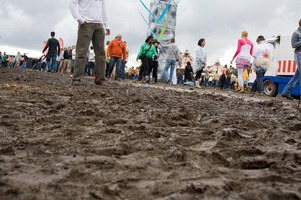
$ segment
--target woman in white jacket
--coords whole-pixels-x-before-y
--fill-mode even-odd
[[[196,74],[195,81],[196,79],[196,87],[201,87],[199,86],[200,82],[200,78],[202,77],[202,73],[205,67],[206,67],[207,57],[207,53],[204,47],[206,43],[205,38],[204,40],[203,38],[198,41],[198,46],[195,52],[196,54],[195,66]]]
[[[263,95],[264,89],[263,81],[263,77],[267,70],[270,65],[271,61],[272,52],[273,48],[272,45],[268,44],[265,39],[264,36],[260,35],[257,39],[256,41],[258,44],[259,45],[255,45],[254,48],[252,56],[254,57],[254,61],[252,67],[252,68],[256,73],[256,79],[253,85],[255,86],[259,95]]]

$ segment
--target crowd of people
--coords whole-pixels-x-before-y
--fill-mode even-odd
[[[166,84],[171,84],[191,86],[200,88],[200,86],[235,90],[237,85],[237,91],[243,93],[246,86],[242,73],[251,66],[251,55],[255,58],[252,68],[257,72],[257,78],[252,90],[254,94],[257,90],[260,96],[263,94],[263,83],[262,78],[269,65],[271,52],[273,47],[266,42],[264,36],[259,36],[257,40],[258,45],[253,49],[253,43],[247,39],[248,34],[245,30],[242,34],[242,39],[239,39],[237,50],[231,62],[232,63],[236,57],[237,76],[235,75],[232,65],[229,68],[226,64],[222,69],[220,74],[219,70],[213,71],[208,69],[207,62],[207,53],[205,49],[206,40],[202,38],[198,42],[198,47],[195,51],[195,66],[192,66],[192,59],[184,61],[179,49],[175,43],[174,37],[169,42],[162,44],[150,35],[143,44],[137,56],[137,61],[141,59],[141,65],[138,67],[131,67],[126,71],[126,66],[129,56],[129,50],[127,47],[126,42],[122,40],[122,35],[118,34],[113,41],[107,41],[105,48],[106,62],[105,73],[105,77],[117,80],[128,79],[133,80],[137,79],[143,83],[154,84],[158,82],[158,68],[160,65],[160,47],[166,49],[166,62],[163,77],[165,80]],[[55,39],[55,32],[50,32],[51,37],[42,52],[48,54],[44,54],[38,59],[33,59],[33,67],[31,68],[51,72],[57,72],[68,73],[73,76],[76,54],[76,45],[61,48],[57,39]],[[7,56],[4,51],[3,56],[1,52],[0,53],[2,59],[1,66],[5,67],[26,68],[26,62],[28,58],[26,54],[22,55],[18,52],[16,56]],[[95,69],[95,54],[93,46],[90,46],[87,52],[84,71],[84,74],[88,76],[96,76]],[[186,68],[181,68],[182,62]],[[172,79],[176,79],[175,83]]]
[[[3,54],[0,50],[0,57],[1,61],[0,63],[0,67],[18,68],[26,69],[27,59],[28,61],[28,57],[25,52],[22,56],[20,52],[19,52],[15,55],[7,55],[6,52],[3,52]]]
[[[132,79],[137,79],[143,83],[149,84],[151,83],[155,84],[158,80],[158,67],[164,68],[163,78],[166,84],[188,84],[197,87],[201,85],[207,86],[218,87],[221,89],[229,88],[233,89],[237,79],[237,92],[244,93],[245,89],[243,74],[246,69],[252,68],[256,73],[256,80],[253,85],[253,92],[263,96],[263,77],[271,63],[273,47],[267,43],[263,35],[258,36],[255,47],[248,37],[248,32],[243,30],[241,37],[238,41],[237,49],[230,63],[235,61],[237,72],[237,77],[234,75],[232,66],[223,68],[221,74],[217,71],[209,71],[207,64],[206,40],[202,37],[197,43],[197,47],[195,51],[194,65],[189,61],[185,62],[185,71],[176,71],[177,67],[181,68],[182,62],[182,57],[179,49],[175,42],[175,38],[171,38],[167,43],[160,44],[152,35],[147,38],[141,47],[136,60],[140,60],[141,64],[139,68],[130,67],[126,74],[125,67],[129,57],[129,51],[127,47],[126,42],[122,40],[122,35],[118,34],[113,40],[104,45],[105,35],[110,35],[110,29],[107,14],[105,0],[92,2],[85,0],[71,0],[69,5],[72,16],[79,23],[78,32],[77,44],[64,49],[60,48],[58,40],[55,37],[55,33],[51,31],[51,36],[42,52],[49,51],[35,62],[33,68],[53,72],[58,72],[71,73],[73,85],[80,84],[81,80],[84,75],[95,76],[95,84],[102,85],[105,78],[112,78],[119,80],[127,78]],[[291,99],[290,94],[297,80],[300,80],[300,51],[301,19],[297,30],[293,35],[292,43],[296,53],[295,55],[298,69],[294,77],[285,90],[284,97]],[[1,66],[8,67],[17,67],[26,68],[26,64],[28,57],[19,53],[15,56],[7,56],[5,52],[1,56]],[[164,49],[165,55],[163,60],[161,57],[160,49]],[[251,65],[252,56],[255,59]],[[91,41],[94,46],[89,47]],[[160,62],[164,60],[164,64]]]

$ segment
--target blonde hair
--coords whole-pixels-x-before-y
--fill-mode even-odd
[[[247,31],[243,31],[242,34],[243,37],[248,37],[248,32]]]

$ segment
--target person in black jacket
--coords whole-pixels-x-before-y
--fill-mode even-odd
[[[63,73],[67,73],[68,67],[70,62],[69,61],[69,52],[67,48],[65,46],[64,50],[64,54],[63,55],[64,59],[63,66]]]
[[[60,52],[60,47],[59,42],[56,38],[55,40],[55,32],[51,32],[51,37],[48,41],[45,47],[42,52],[43,53],[45,52],[48,47],[48,50],[47,57],[46,61],[48,69],[48,71],[52,71],[52,72],[56,71],[56,66],[57,56],[59,56]],[[52,60],[52,63],[50,67],[50,64],[50,60]]]
[[[184,82],[189,82],[187,81],[192,82],[193,80],[193,69],[191,65],[191,62],[188,61],[186,67],[185,66],[184,78]]]
[[[158,46],[160,43],[159,41],[155,40],[153,44],[155,46],[157,54],[159,55],[157,57],[156,55],[153,59],[153,62],[151,66],[150,64],[149,73],[150,75],[151,73],[152,71],[152,83],[155,84],[157,83],[158,74],[157,73],[159,65],[159,61],[160,49],[159,50]]]

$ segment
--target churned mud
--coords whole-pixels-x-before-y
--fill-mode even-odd
[[[70,86],[70,77],[67,75],[25,70],[2,69],[0,76],[0,199],[20,200],[45,199],[49,200],[86,199],[120,200],[118,199],[149,200],[239,199],[246,200],[290,200],[301,199],[301,116],[297,101],[290,102],[279,98],[262,97],[249,99],[248,94],[240,95],[204,89],[192,90],[180,90],[179,87],[167,88],[145,87],[136,83],[108,81],[102,86],[95,85],[92,78],[85,78],[80,86]]]

